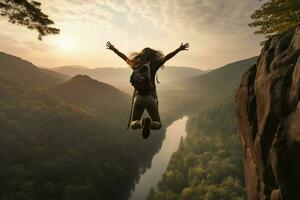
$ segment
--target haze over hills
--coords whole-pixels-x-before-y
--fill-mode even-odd
[[[83,75],[87,75],[95,79],[112,84],[128,84],[130,75],[131,75],[132,71],[129,67],[127,68],[96,68],[92,69],[81,66],[66,66],[53,68],[49,69],[69,76],[74,76],[79,74]],[[199,75],[205,73],[204,71],[198,69],[187,67],[179,67],[167,66],[162,70],[161,68],[158,72],[159,80],[163,83],[167,83],[173,81],[187,78],[192,76]]]
[[[234,93],[240,82],[242,74],[248,69],[255,64],[258,58],[257,56],[231,63],[224,66],[211,71],[205,74],[188,78],[181,83],[180,83],[179,87],[183,87],[185,91],[196,94],[217,96],[224,95],[226,92],[229,95]]]
[[[71,77],[67,75],[45,69],[39,68],[27,61],[15,56],[0,52],[0,80],[3,81],[16,83],[20,85],[42,89],[49,89],[50,93],[57,97],[58,99],[79,107],[89,112],[105,115],[107,117],[112,116],[108,114],[119,112],[127,114],[130,111],[127,111],[130,104],[130,97],[126,94],[118,89],[105,83],[96,81],[86,76],[76,76],[71,79]],[[83,69],[85,67],[78,66],[73,67],[78,70]]]
[[[79,75],[80,74],[84,75],[85,71],[89,71],[93,69],[91,69],[80,65],[67,65],[69,66],[64,66],[51,68],[47,68],[50,70],[55,71],[59,73],[64,74],[71,76]]]
[[[229,64],[206,73],[201,75],[197,76],[190,77],[183,80],[173,82],[173,84],[165,87],[161,87],[162,84],[158,86],[158,93],[160,104],[164,109],[160,111],[164,114],[162,115],[167,115],[170,113],[176,108],[176,113],[182,116],[189,115],[199,108],[199,106],[208,102],[232,102],[235,90],[238,88],[243,72],[250,68],[256,61],[258,57],[253,57],[248,59],[242,60]]]
[[[50,87],[63,82],[69,79],[69,76],[54,72],[46,69],[42,69],[37,67],[31,63],[18,57],[8,54],[0,52],[0,80],[13,81],[17,82],[21,84],[29,85],[41,88]]]
[[[64,100],[64,101],[80,107],[92,113],[106,117],[110,117],[119,115],[125,112],[128,116],[130,101],[131,99],[129,95],[110,85],[93,79],[86,75],[77,75],[68,81],[58,85],[51,89],[50,92],[60,99]]]

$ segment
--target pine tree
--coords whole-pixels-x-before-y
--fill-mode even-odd
[[[21,0],[0,0],[0,15],[8,18],[11,23],[25,26],[30,29],[36,30],[39,33],[38,38],[41,41],[42,37],[50,34],[59,34],[59,29],[49,26],[54,24],[54,22],[45,14],[41,11],[40,6],[41,8],[41,3],[35,1]]]
[[[261,8],[255,11],[251,17],[254,21],[248,25],[251,27],[259,27],[260,29],[254,32],[257,34],[271,35],[281,33],[295,27],[300,24],[300,0],[269,0],[263,4]]]

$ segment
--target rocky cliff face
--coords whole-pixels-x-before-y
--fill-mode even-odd
[[[300,99],[300,26],[294,30],[274,37],[268,40],[265,45],[258,60],[257,64],[250,68],[243,76],[241,84],[236,95],[236,109],[241,138],[244,149],[246,186],[249,200],[296,200],[300,199],[300,112],[299,97]]]

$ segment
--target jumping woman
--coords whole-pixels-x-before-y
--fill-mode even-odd
[[[129,58],[124,54],[117,49],[109,42],[107,42],[106,47],[111,50],[124,60],[133,70],[133,72],[130,78],[130,81],[134,88],[133,103],[128,126],[129,126],[133,129],[143,129],[143,138],[148,138],[150,134],[150,129],[158,130],[162,127],[158,107],[158,102],[155,81],[155,75],[159,68],[164,66],[164,63],[173,57],[179,52],[184,50],[188,50],[189,46],[189,43],[183,44],[183,43],[174,51],[165,56],[164,56],[162,52],[147,47],[143,49],[140,53],[136,53],[132,54]],[[145,109],[146,109],[150,117],[145,118],[141,120],[141,118]]]

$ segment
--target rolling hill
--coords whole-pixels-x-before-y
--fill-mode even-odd
[[[176,108],[176,114],[183,116],[188,115],[198,109],[199,105],[206,104],[210,102],[220,101],[218,102],[233,100],[234,93],[237,88],[238,87],[243,73],[255,63],[258,57],[254,57],[247,59],[238,61],[210,71],[204,74],[190,77],[180,81],[173,82],[173,84],[162,87],[164,85],[162,84],[158,86],[158,90],[159,102],[161,106],[160,110],[163,117],[174,113],[174,108]]]
[[[58,85],[50,89],[51,93],[58,98],[70,104],[75,105],[89,112],[105,117],[112,117],[118,115],[122,115],[125,111],[126,115],[128,115],[131,97],[127,94],[112,86],[108,84],[92,79],[86,75],[77,75],[68,81]]]
[[[45,69],[38,68],[33,64],[27,61],[15,56],[1,52],[0,53],[0,79],[3,81],[11,81],[16,82],[23,85],[33,86],[39,88],[47,88],[63,82],[70,78],[68,75],[65,75]]]
[[[0,142],[1,162],[0,197],[12,199],[85,199],[125,199],[137,175],[140,161],[136,158],[143,158],[134,152],[139,152],[131,138],[123,134],[125,125],[113,124],[112,120],[96,117],[74,106],[63,103],[43,91],[10,82],[3,82],[0,78],[0,94],[1,98],[0,111]],[[118,193],[113,192],[118,188]]]
[[[252,57],[247,59],[228,64],[224,66],[211,71],[205,74],[188,78],[183,81],[178,87],[183,87],[186,92],[196,94],[202,95],[221,96],[226,94],[230,95],[234,93],[240,82],[242,74],[248,69],[256,63],[258,57]]]

